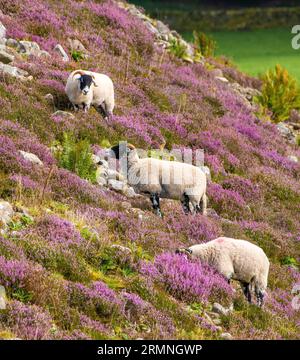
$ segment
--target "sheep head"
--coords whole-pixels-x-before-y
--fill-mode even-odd
[[[90,75],[81,70],[78,70],[73,73],[73,79],[74,77],[74,76],[79,74],[81,76],[77,79],[79,82],[79,90],[85,95],[87,95],[91,89],[91,87],[93,84],[96,88],[97,86],[94,75]]]

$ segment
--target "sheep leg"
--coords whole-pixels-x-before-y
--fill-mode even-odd
[[[185,193],[184,192],[183,197],[181,201],[183,208],[184,212],[186,215],[191,212],[189,203],[190,201],[189,196]]]
[[[198,206],[198,203],[196,206],[196,212],[199,213],[200,213],[201,211],[202,215],[206,216],[207,214],[207,199],[206,194],[204,194],[201,199]]]
[[[241,283],[243,291],[243,292],[248,302],[251,303],[251,299],[250,284],[245,282],[243,282]]]
[[[162,214],[160,208],[160,201],[158,193],[151,193],[150,197],[151,203],[152,201],[152,206],[158,216],[162,217]]]
[[[77,104],[73,104],[73,108],[75,112],[79,111],[79,105]]]
[[[85,113],[87,113],[90,107],[90,105],[88,104],[82,103],[83,109]]]
[[[104,106],[104,103],[101,104],[97,106],[99,107],[96,108],[99,113],[101,114],[104,119],[105,119],[109,116],[108,115]]]
[[[258,288],[256,286],[255,288],[255,293],[257,300],[257,305],[260,307],[262,307],[264,302],[264,292]]]

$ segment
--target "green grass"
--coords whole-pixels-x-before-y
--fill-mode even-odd
[[[291,45],[293,35],[290,28],[284,29],[261,29],[250,31],[232,31],[212,32],[207,34],[211,36],[217,41],[217,46],[216,55],[225,55],[233,60],[234,63],[237,64],[240,70],[254,76],[263,73],[267,70],[274,67],[278,63],[285,67],[300,83],[300,50],[294,50]],[[193,34],[184,34],[185,38],[191,40]]]

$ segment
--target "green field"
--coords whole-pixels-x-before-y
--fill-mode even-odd
[[[294,50],[291,45],[291,40],[294,35],[291,34],[291,29],[261,29],[263,30],[243,31],[231,31],[215,32],[209,33],[217,42],[217,55],[223,54],[232,59],[238,66],[241,70],[252,75],[257,75],[264,72],[270,68],[272,68],[278,63],[287,68],[290,73],[297,78],[300,84],[300,50]],[[187,39],[191,40],[191,34],[184,34]]]

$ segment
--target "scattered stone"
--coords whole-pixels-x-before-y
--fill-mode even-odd
[[[5,289],[1,284],[0,286],[0,310],[5,310],[6,308],[6,301],[7,301]]]
[[[124,195],[130,198],[136,197],[137,195],[133,188],[131,187],[126,186],[123,192],[124,192]]]
[[[67,40],[69,45],[72,50],[78,51],[85,52],[86,50],[84,46],[79,40],[75,39],[68,38]]]
[[[225,83],[229,83],[229,80],[227,78],[223,77],[220,77],[218,76],[214,78],[217,80]]]
[[[8,47],[15,48],[13,49],[18,49],[19,45],[19,42],[17,40],[10,38],[8,40],[7,38],[5,45]]]
[[[49,93],[45,95],[44,98],[51,103],[54,104],[54,98],[52,94],[50,93]]]
[[[231,88],[235,91],[234,92],[241,96],[243,99],[249,102],[252,102],[254,97],[257,96],[261,95],[260,91],[259,90],[248,87],[244,87],[239,84],[240,83],[234,82],[236,83],[230,83]]]
[[[40,51],[41,51],[39,46],[36,42],[26,41],[20,40],[18,46],[18,51],[27,55],[38,55]]]
[[[103,177],[100,176],[96,178],[97,184],[101,186],[107,186],[107,180]]]
[[[292,130],[291,130],[285,123],[281,122],[276,125],[277,129],[283,137],[293,144],[296,143],[296,137]]]
[[[124,187],[124,182],[112,179],[109,179],[108,182],[108,187],[116,191],[121,192],[123,191]]]
[[[131,249],[127,247],[117,244],[114,244],[110,247],[116,249],[117,249],[125,254],[127,254],[127,255],[132,253]]]
[[[0,22],[0,38],[5,38],[6,36],[6,29],[4,25],[3,25],[1,21]]]
[[[217,78],[221,77],[220,78],[224,77],[222,70],[218,68],[214,68],[216,69],[212,69],[210,72],[210,73],[213,77]]]
[[[9,202],[2,200],[0,200],[0,227],[1,225],[1,224],[5,226],[10,222],[14,212],[13,208]]]
[[[67,62],[69,61],[69,57],[63,48],[60,44],[57,44],[54,49],[55,52],[59,55],[60,55],[63,61]]]
[[[218,219],[219,217],[219,216],[215,209],[211,208],[207,208],[207,216]]]
[[[59,117],[71,119],[74,119],[75,117],[72,113],[60,110],[55,111],[52,115],[54,117]]]
[[[218,303],[214,303],[212,308],[212,312],[216,313],[220,315],[226,316],[233,310],[230,308],[226,308],[222,306],[222,305]]]
[[[3,64],[7,64],[14,61],[14,56],[10,54],[3,50],[0,50],[0,62],[5,63]]]
[[[4,64],[0,63],[0,74],[2,71],[2,73],[18,78],[23,81],[29,81],[33,79],[33,77],[29,75],[27,71],[17,68],[17,67],[6,64]]]
[[[221,333],[220,336],[221,339],[226,340],[232,340],[233,338],[231,334],[229,333]]]
[[[298,161],[299,161],[297,156],[293,155],[289,155],[288,158],[289,160],[293,162],[298,163]]]
[[[166,35],[170,33],[170,30],[168,26],[161,21],[159,20],[157,20],[156,23],[156,27],[160,34],[165,35]]]
[[[43,165],[43,163],[38,157],[38,156],[32,153],[26,152],[21,150],[19,151],[21,155],[22,155],[24,159],[31,162],[32,163],[39,165]]]
[[[217,318],[213,319],[213,321],[214,325],[219,326],[223,323],[222,322],[221,319]]]

